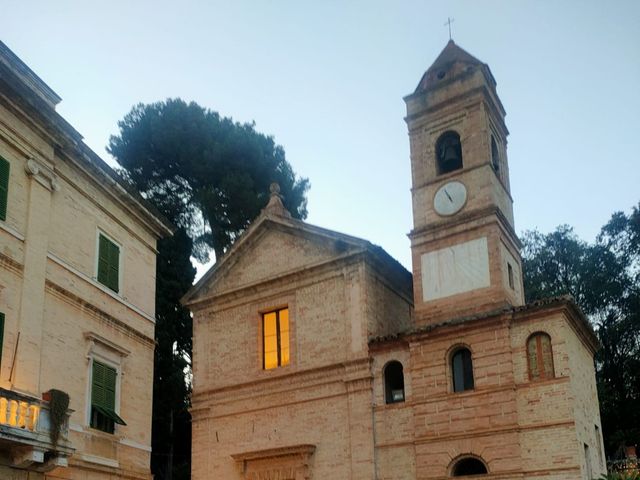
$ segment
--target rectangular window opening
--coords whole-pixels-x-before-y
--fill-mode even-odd
[[[8,161],[1,157],[0,158],[0,220],[4,221],[6,220],[8,201],[8,193],[9,181],[10,165]]]
[[[513,268],[511,264],[509,263],[507,263],[508,267],[508,280],[510,288],[515,290],[514,276],[513,272]]]
[[[605,466],[603,456],[603,450],[602,437],[600,431],[600,429],[598,425],[594,425],[596,440],[596,444],[598,447],[598,457],[600,464],[600,466],[604,467]]]
[[[584,443],[586,444],[583,444],[584,448],[585,459],[586,477],[587,479],[591,479],[593,478],[591,462],[590,454],[590,450],[588,444]]]
[[[120,251],[120,247],[104,235],[99,233],[98,258],[98,263],[97,280],[104,285],[117,293],[119,292],[119,273]]]
[[[109,433],[114,433],[116,423],[123,425],[127,425],[115,411],[116,403],[116,385],[117,373],[116,369],[94,360],[92,364],[91,407],[90,427]]]
[[[4,334],[5,320],[5,314],[1,312],[0,313],[0,366],[1,364],[2,355],[3,349]]]
[[[262,314],[263,350],[263,369],[267,370],[283,366],[288,365],[290,361],[289,336],[289,320],[288,307]]]

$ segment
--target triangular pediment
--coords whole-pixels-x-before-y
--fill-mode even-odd
[[[253,226],[193,288],[183,299],[184,303],[189,304],[224,293],[228,293],[340,259],[367,250],[369,242],[335,232],[311,226],[303,222],[291,219],[279,220],[265,218],[257,225]]]

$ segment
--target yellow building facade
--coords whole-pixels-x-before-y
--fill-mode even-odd
[[[411,151],[413,224],[410,234],[413,264],[411,273],[372,243],[290,218],[274,186],[269,205],[226,254],[182,300],[194,313],[193,460],[192,479],[261,480],[345,479],[362,480],[442,480],[453,477],[504,479],[591,480],[606,472],[593,359],[599,344],[587,320],[570,298],[555,298],[528,304],[524,302],[520,242],[515,234],[506,140],[505,111],[497,95],[496,84],[489,67],[450,41],[405,101]]]
[[[140,197],[121,184],[112,169],[82,142],[82,137],[54,109],[60,98],[0,41],[0,322],[2,338],[0,364],[0,479],[64,478],[69,479],[150,479],[151,423],[154,335],[156,240],[171,234],[173,228]],[[50,432],[60,425],[59,440],[54,441]],[[69,400],[67,411],[61,410],[67,396]]]

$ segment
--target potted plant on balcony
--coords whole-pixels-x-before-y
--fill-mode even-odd
[[[69,395],[63,391],[55,389],[51,389],[43,394],[43,399],[49,402],[51,426],[50,436],[54,449],[57,445],[61,429],[64,422],[69,405]]]

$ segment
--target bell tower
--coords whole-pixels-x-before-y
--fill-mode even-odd
[[[491,312],[509,305],[522,305],[524,301],[520,243],[515,233],[506,146],[508,131],[504,123],[505,111],[496,93],[496,82],[488,66],[472,56],[450,40],[433,64],[422,77],[414,93],[405,97],[410,144],[412,175],[413,228],[410,234],[414,280],[414,296],[416,320],[419,324],[435,323],[457,317]]]

